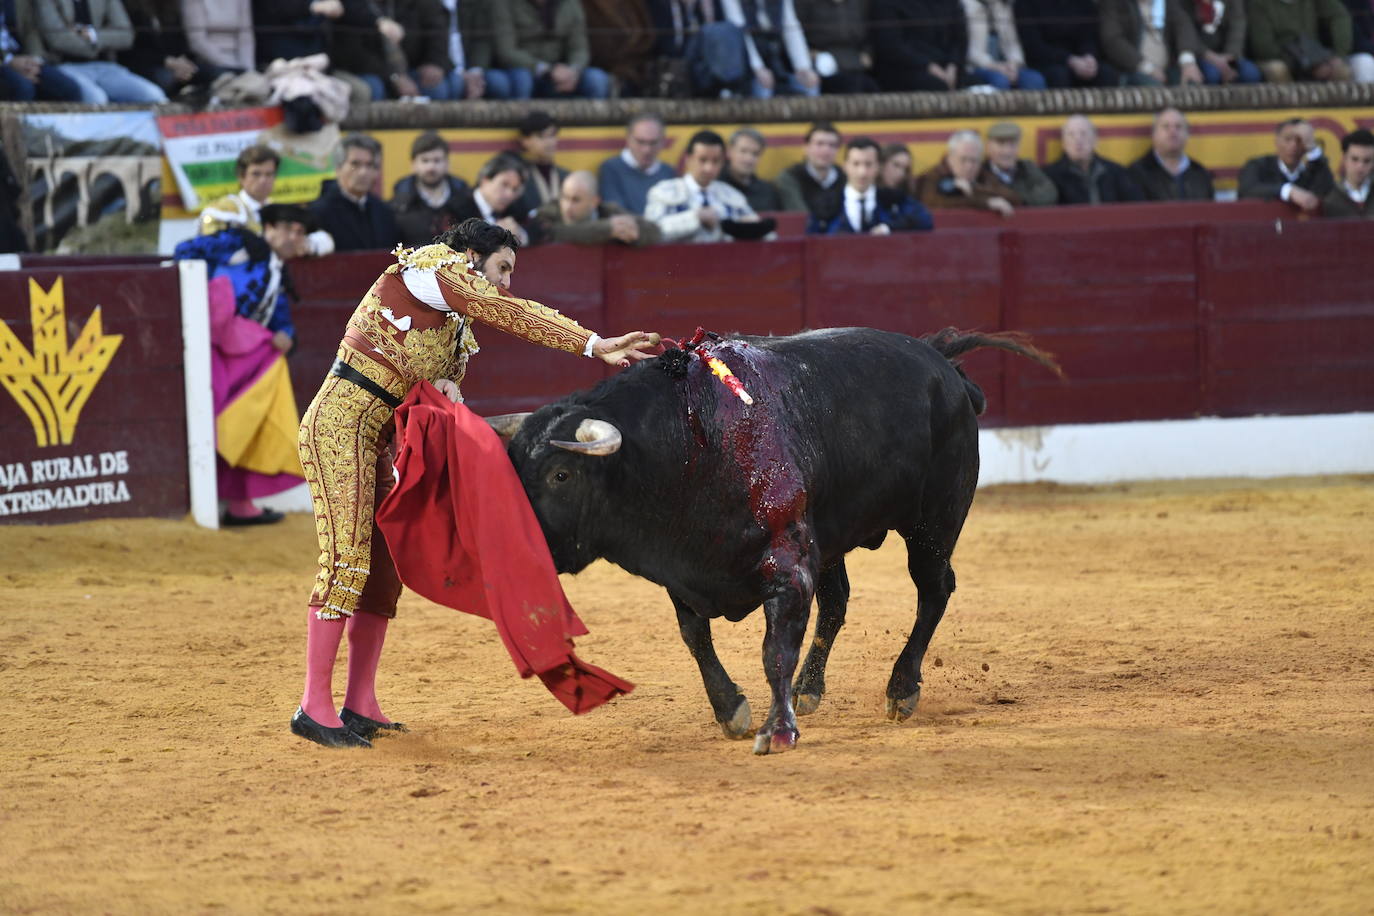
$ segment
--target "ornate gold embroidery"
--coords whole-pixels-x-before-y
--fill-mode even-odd
[[[465,313],[472,318],[534,343],[580,355],[584,350],[591,333],[575,321],[548,307],[533,301],[506,296],[484,278],[468,273],[465,267],[459,270],[444,266],[435,273],[442,287],[451,291]]]

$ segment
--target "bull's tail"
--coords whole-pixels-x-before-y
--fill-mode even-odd
[[[950,326],[933,334],[920,338],[953,364],[963,378],[976,414],[981,415],[986,407],[986,399],[980,388],[968,378],[955,359],[964,354],[980,348],[994,348],[1017,354],[1038,363],[1053,372],[1062,379],[1064,372],[1052,355],[1038,349],[1032,345],[1026,335],[1018,332],[1002,332],[992,333],[962,332]]]

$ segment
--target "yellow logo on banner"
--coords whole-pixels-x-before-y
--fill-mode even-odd
[[[6,323],[0,322],[0,382],[28,416],[33,426],[39,447],[71,444],[81,410],[110,363],[122,340],[122,335],[103,335],[100,306],[96,306],[73,346],[68,350],[66,311],[61,277],[45,292],[33,278],[29,280],[31,322],[33,331],[33,352],[29,353]]]

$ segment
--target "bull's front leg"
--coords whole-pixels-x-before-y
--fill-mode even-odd
[[[763,725],[757,732],[753,750],[756,755],[788,750],[795,746],[799,736],[791,694],[791,681],[799,660],[814,588],[812,577],[808,571],[798,568],[779,594],[765,601],[766,632],[763,643],[763,661],[765,673],[771,688],[771,705]]]
[[[715,717],[727,738],[738,739],[747,737],[751,723],[751,711],[747,700],[725,670],[714,649],[709,620],[699,615],[670,592],[677,616],[681,636],[697,662]]]

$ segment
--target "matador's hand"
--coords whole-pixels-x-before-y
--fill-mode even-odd
[[[457,403],[460,399],[460,394],[458,385],[450,379],[438,379],[434,384],[435,388],[452,402]]]
[[[660,344],[660,335],[641,331],[634,331],[619,337],[599,339],[593,346],[593,354],[610,365],[621,367],[628,367],[632,361],[639,361],[655,355],[646,351]]]

